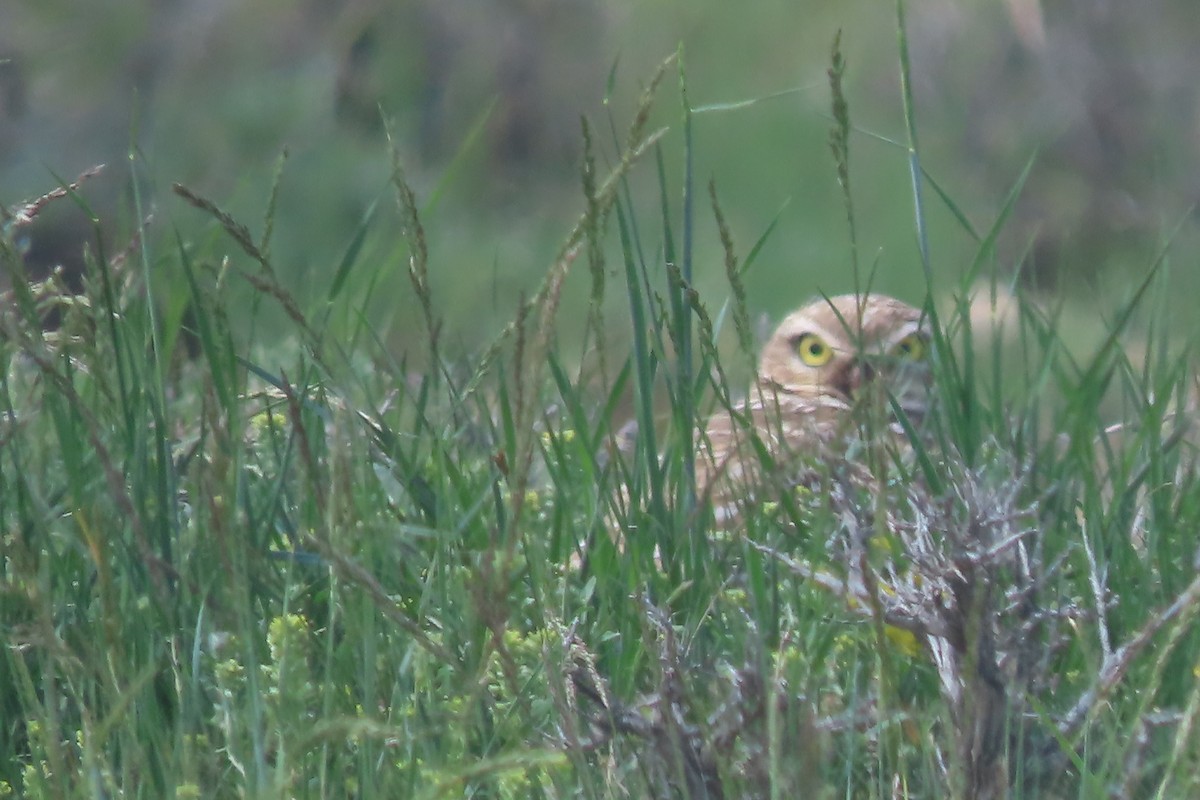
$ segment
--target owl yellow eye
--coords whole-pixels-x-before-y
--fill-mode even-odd
[[[796,347],[797,352],[804,364],[814,367],[819,367],[828,363],[833,355],[833,349],[817,335],[809,333],[803,335],[797,340]]]
[[[903,338],[893,349],[893,354],[900,358],[911,361],[919,361],[925,359],[927,348],[926,340],[916,332]]]

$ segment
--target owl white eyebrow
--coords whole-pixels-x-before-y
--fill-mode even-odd
[[[872,342],[866,341],[866,337],[862,336],[853,337],[855,347],[847,349],[831,344],[827,345],[836,352],[843,352],[852,353],[856,351],[863,352],[871,351],[873,344],[882,350],[887,351],[908,337],[914,334],[920,335],[925,342],[929,342],[929,335],[919,327],[902,330],[889,337],[877,339]],[[808,331],[800,336],[811,334],[821,337],[827,343],[833,338],[823,332]]]
[[[915,326],[906,330],[897,333],[888,340],[889,344],[896,344],[911,336],[916,335],[920,337],[927,343],[930,339],[930,335],[919,326]]]

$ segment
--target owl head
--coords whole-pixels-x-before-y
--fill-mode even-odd
[[[884,295],[846,295],[818,299],[786,316],[763,349],[759,367],[759,380],[780,392],[801,395],[826,407],[853,409],[867,402],[886,404],[890,394],[914,423],[922,419],[928,407],[931,371],[928,361],[932,342],[921,310]]]

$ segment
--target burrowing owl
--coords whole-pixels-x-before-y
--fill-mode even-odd
[[[906,452],[910,445],[895,408],[900,408],[913,429],[920,426],[928,408],[931,372],[928,360],[930,339],[921,310],[883,295],[843,295],[814,301],[786,317],[763,348],[756,381],[749,396],[731,412],[719,412],[709,420],[700,444],[696,467],[698,494],[711,499],[716,524],[726,527],[748,503],[763,502],[779,491],[808,481],[816,466],[860,466],[871,444],[882,445],[893,456]],[[764,450],[774,464],[769,476],[763,474]]]

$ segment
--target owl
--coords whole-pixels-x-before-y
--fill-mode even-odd
[[[880,627],[889,642],[915,654],[923,649],[935,666],[971,797],[1007,797],[1007,687],[999,667],[1002,639],[997,626],[998,568],[1014,540],[1016,481],[993,486],[964,468],[940,465],[956,486],[945,498],[934,495],[913,467],[914,435],[920,435],[932,402],[931,335],[922,311],[892,298],[878,295],[844,295],[815,301],[786,317],[764,346],[752,392],[743,402],[710,418],[700,442],[695,471],[699,496],[710,498],[717,528],[732,530],[751,505],[761,505],[805,486],[810,510],[830,511],[833,525],[820,529],[827,560],[788,557],[770,546],[758,551],[780,559],[792,572],[847,600],[848,607],[886,623]]]
[[[931,369],[928,360],[932,343],[922,311],[888,296],[851,294],[819,299],[788,315],[765,344],[750,394],[743,402],[711,416],[700,439],[696,465],[697,496],[710,499],[717,527],[729,527],[749,504],[766,502],[781,491],[807,484],[813,489],[814,475],[836,471],[861,485],[871,480],[867,463],[873,452],[886,458],[902,457],[912,449],[905,431],[919,429],[930,405]]]

